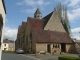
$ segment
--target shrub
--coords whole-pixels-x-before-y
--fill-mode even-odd
[[[80,58],[78,57],[67,56],[63,56],[58,58],[60,60],[80,60]]]

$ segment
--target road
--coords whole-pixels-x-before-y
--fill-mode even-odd
[[[61,56],[71,56],[78,57],[78,55],[74,54],[68,54],[56,55],[42,55],[32,56],[29,54],[22,54],[10,53],[2,53],[2,60],[58,60],[58,57]]]
[[[0,60],[37,60],[39,59],[29,57],[21,54],[9,53],[4,53],[3,51],[2,55],[2,59]]]

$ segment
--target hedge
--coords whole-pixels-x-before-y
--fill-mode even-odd
[[[80,58],[78,57],[66,56],[61,56],[63,57],[58,57],[58,60],[80,60]]]

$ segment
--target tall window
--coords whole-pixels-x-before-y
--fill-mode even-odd
[[[26,45],[28,45],[28,36],[26,36]]]
[[[30,31],[30,40],[32,40],[32,33]]]
[[[23,35],[23,44],[25,40],[25,35]]]

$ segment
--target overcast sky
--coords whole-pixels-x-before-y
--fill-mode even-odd
[[[54,10],[54,7],[60,2],[65,6],[68,8],[68,16],[70,23],[72,34],[73,37],[79,39],[80,39],[80,32],[79,34],[80,30],[80,0],[5,0],[5,3],[7,12],[6,17],[6,21],[4,33],[4,38],[7,38],[12,40],[16,40],[16,38],[18,26],[22,24],[22,21],[27,21],[27,17],[34,17],[34,13],[38,7],[39,9],[40,7],[40,10],[42,13],[43,18],[45,16]]]

